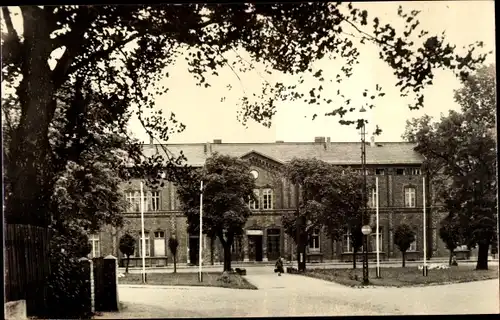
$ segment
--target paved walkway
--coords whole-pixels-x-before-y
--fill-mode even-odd
[[[119,299],[128,307],[120,314],[106,314],[97,318],[182,317],[227,317],[306,316],[379,315],[422,314],[464,314],[499,313],[499,298],[498,279],[476,282],[448,285],[408,288],[385,288],[381,287],[353,288],[317,279],[296,275],[286,274],[279,277],[268,268],[256,268],[246,278],[260,290],[244,290],[204,287],[131,286],[121,285],[119,291]]]

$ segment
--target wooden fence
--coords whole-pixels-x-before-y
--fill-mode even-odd
[[[49,244],[50,234],[48,229],[31,225],[11,224],[4,224],[5,244],[5,271],[4,273],[6,301],[26,300],[27,315],[38,314],[47,309],[48,294],[47,279],[50,273],[49,250]]]

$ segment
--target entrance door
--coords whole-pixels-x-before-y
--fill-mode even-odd
[[[262,245],[262,235],[249,235],[248,237],[249,253],[249,260],[254,261],[262,261],[263,256]]]
[[[267,251],[268,259],[271,260],[277,260],[280,255],[280,229],[268,229],[267,232]]]
[[[189,253],[190,263],[193,264],[198,265],[199,263],[199,237],[197,236],[190,236],[189,239]]]

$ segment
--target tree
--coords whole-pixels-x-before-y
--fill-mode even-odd
[[[176,273],[176,261],[178,245],[179,245],[178,240],[174,237],[170,237],[168,241],[168,245],[171,253],[172,253],[174,264],[174,273]]]
[[[494,64],[480,68],[476,73],[464,79],[462,88],[455,91],[455,100],[461,107],[461,111],[450,111],[448,116],[442,116],[439,122],[431,123],[427,118],[425,127],[416,127],[410,124],[408,131],[412,131],[412,138],[417,144],[415,150],[439,167],[444,182],[439,193],[445,208],[450,215],[457,216],[453,221],[459,224],[461,236],[470,247],[478,246],[479,251],[476,269],[488,269],[488,250],[496,235],[497,210],[496,195],[497,190],[496,177],[496,141],[495,118],[496,102],[495,69]]]
[[[89,237],[84,234],[82,234],[78,239],[78,245],[77,254],[81,257],[87,257],[92,251],[92,247],[90,243],[89,242]]]
[[[191,178],[184,180],[191,182],[177,185],[177,191],[181,204],[181,208],[187,218],[189,233],[199,232],[200,192],[200,182],[203,181],[203,228],[203,232],[209,235],[213,234],[217,236],[223,246],[224,254],[224,271],[231,271],[231,248],[235,235],[241,234],[244,226],[251,213],[248,204],[250,200],[256,200],[253,191],[256,187],[254,179],[250,172],[250,167],[248,163],[238,158],[216,153],[206,159],[204,167],[190,172]]]
[[[449,265],[451,265],[454,252],[455,249],[461,240],[461,231],[457,222],[453,221],[453,217],[447,216],[441,221],[441,225],[439,231],[439,235],[445,244],[450,253],[449,260]]]
[[[130,256],[134,255],[136,241],[134,237],[127,233],[125,233],[120,239],[119,244],[119,248],[122,253],[122,254],[126,256],[126,268],[125,273],[128,273],[129,264],[130,260]]]
[[[411,243],[415,241],[415,233],[409,225],[403,223],[398,226],[395,231],[394,236],[394,244],[398,247],[402,254],[402,267],[406,267],[405,266],[406,251],[410,248]]]
[[[326,232],[331,238],[340,239],[347,230],[353,230],[351,239],[357,247],[357,229],[361,234],[361,226],[357,227],[360,222],[362,202],[362,181],[358,175],[354,174],[351,170],[332,165],[317,159],[293,159],[283,167],[283,176],[294,184],[300,186],[302,191],[300,197],[299,208],[295,212],[283,214],[282,221],[285,232],[293,238],[297,246],[299,270],[304,271],[307,240],[314,229],[323,227]],[[300,259],[300,253],[305,259]]]

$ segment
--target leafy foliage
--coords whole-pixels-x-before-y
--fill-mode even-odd
[[[224,271],[230,271],[230,250],[235,235],[242,234],[242,229],[251,213],[248,202],[255,199],[254,193],[255,183],[248,164],[239,158],[215,153],[207,159],[203,168],[194,170],[190,173],[191,179],[185,180],[192,182],[177,185],[177,191],[181,204],[181,209],[187,217],[188,227],[188,232],[192,233],[199,232],[200,195],[203,191],[203,232],[209,236],[216,235],[222,243],[225,252],[224,261]],[[201,190],[200,181],[203,181],[203,190]]]
[[[478,263],[477,268],[482,269],[487,268],[487,255],[488,247],[496,236],[497,208],[496,157],[496,127],[495,119],[496,101],[495,70],[494,65],[481,67],[476,73],[472,74],[463,81],[463,87],[455,92],[455,100],[461,105],[461,112],[450,111],[448,116],[442,116],[439,122],[430,123],[430,118],[415,120],[407,126],[408,137],[417,143],[415,150],[425,156],[436,168],[440,168],[439,173],[445,178],[439,193],[446,209],[453,218],[453,222],[458,224],[457,229],[468,246],[473,247],[479,245]],[[426,124],[421,126],[414,126],[417,122]]]
[[[448,250],[453,251],[461,242],[461,234],[458,223],[454,221],[451,216],[447,216],[441,221],[441,225],[439,231],[439,235],[445,244]]]
[[[406,252],[410,247],[411,243],[415,241],[415,233],[410,226],[404,223],[399,225],[398,226],[395,231],[394,236],[394,244],[398,247],[401,252]]]
[[[125,273],[128,273],[129,264],[130,260],[130,257],[134,254],[136,241],[134,237],[127,233],[125,233],[120,239],[119,244],[119,248],[123,255],[125,255],[127,260],[126,261],[126,268]]]
[[[135,245],[136,241],[134,237],[127,233],[125,233],[120,239],[119,244],[119,248],[122,253],[123,254],[128,257],[129,256],[133,255],[135,250]]]
[[[406,251],[410,248],[411,243],[415,241],[415,233],[411,227],[407,223],[402,223],[396,227],[394,234],[394,243],[399,249],[402,253],[402,266],[405,267],[405,255]]]
[[[293,159],[283,167],[283,175],[293,183],[300,186],[302,191],[298,209],[294,212],[283,214],[282,221],[285,232],[293,238],[297,245],[301,244],[297,237],[303,237],[302,241],[306,240],[315,228],[323,228],[334,239],[340,239],[348,230],[352,230],[351,240],[356,250],[362,245],[361,223],[363,202],[362,191],[363,181],[360,176],[348,168],[338,167],[317,159]]]

